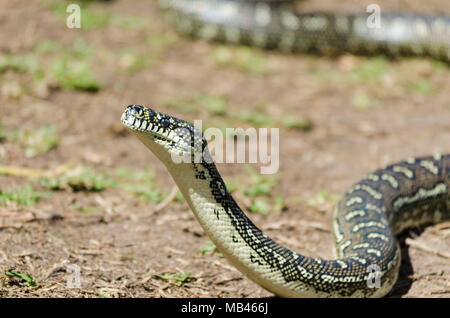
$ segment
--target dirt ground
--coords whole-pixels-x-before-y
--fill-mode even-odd
[[[426,58],[410,58],[391,60],[344,55],[336,58],[285,54],[224,46],[177,36],[164,22],[153,1],[113,1],[94,3],[89,6],[90,10],[106,12],[114,17],[128,17],[129,25],[117,18],[92,29],[69,29],[64,25],[65,15],[51,6],[51,1],[20,1],[0,2],[0,56],[39,54],[35,49],[40,43],[56,42],[71,51],[79,39],[92,48],[90,67],[101,84],[97,92],[89,92],[55,84],[51,76],[33,81],[27,73],[8,69],[0,73],[0,121],[5,131],[36,130],[43,126],[55,125],[60,141],[56,148],[28,158],[22,145],[12,137],[0,141],[0,165],[52,171],[71,161],[112,176],[117,169],[151,172],[158,188],[166,197],[175,185],[165,168],[136,138],[121,127],[120,116],[126,104],[152,105],[155,109],[187,119],[211,119],[211,123],[220,123],[222,118],[202,109],[184,112],[182,107],[172,107],[167,101],[181,98],[187,100],[196,94],[227,97],[226,114],[239,114],[249,109],[263,115],[263,119],[288,117],[308,119],[314,125],[308,130],[271,123],[280,129],[280,167],[274,189],[264,198],[272,202],[275,197],[282,196],[285,206],[267,214],[249,213],[249,217],[275,240],[303,254],[325,258],[333,257],[332,208],[336,199],[367,173],[389,163],[415,156],[450,151],[450,67]],[[20,205],[14,202],[0,203],[0,297],[264,297],[272,295],[247,279],[215,251],[199,252],[209,241],[186,204],[175,200],[156,209],[158,203],[145,201],[118,186],[107,186],[100,191],[66,188],[50,191],[35,179],[3,172],[0,176],[0,190],[4,192],[18,190],[33,181],[33,189],[52,193],[30,205]],[[403,261],[399,280],[389,297],[450,297],[450,223],[445,223],[409,232],[402,240]],[[243,188],[252,186],[243,164],[218,164],[224,180],[232,180],[243,185],[234,192],[239,204],[248,209],[251,198],[245,196]],[[430,12],[442,11],[450,13],[447,0],[403,0],[399,1],[379,1],[381,6]],[[224,64],[217,61],[217,56],[248,53],[257,60],[256,70],[233,59]],[[67,284],[73,265],[80,270],[80,287],[71,288]],[[140,58],[151,57],[131,70],[126,70],[129,60],[136,62],[135,56],[119,53],[126,47]],[[251,127],[252,123],[229,116],[223,122],[229,127]],[[27,273],[36,281],[35,287],[6,272]],[[37,57],[45,72],[51,72],[49,61],[53,57],[43,54]],[[341,2],[323,0],[317,3],[318,7],[340,8]],[[342,9],[361,5],[363,1],[342,1]],[[309,1],[304,5],[314,8]],[[173,278],[176,273],[184,277]]]

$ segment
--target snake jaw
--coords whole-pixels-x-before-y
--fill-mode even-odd
[[[146,131],[153,132],[154,128],[151,120],[157,118],[158,114],[151,109],[140,105],[129,105],[126,109],[122,115],[121,120],[124,125],[128,128],[134,131]]]
[[[188,122],[162,113],[157,112],[147,107],[139,105],[128,105],[121,117],[121,122],[134,133],[154,152],[159,153],[166,152],[166,154],[180,156],[188,158],[193,153],[202,153],[206,146],[207,148],[207,143],[200,129]]]
[[[195,132],[193,125],[183,120],[161,113],[155,111],[148,107],[140,105],[129,105],[122,115],[121,120],[124,125],[132,130],[137,131],[153,133],[160,137],[167,137],[170,132],[177,132],[180,136],[180,130],[182,129],[186,130],[185,134],[190,134]]]

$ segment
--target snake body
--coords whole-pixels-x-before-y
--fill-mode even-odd
[[[190,123],[139,105],[129,105],[122,116],[122,123],[127,127],[165,164],[200,224],[223,255],[243,273],[263,287],[277,295],[287,297],[379,297],[387,294],[396,281],[401,258],[400,251],[395,236],[407,228],[450,220],[450,155],[437,155],[411,159],[393,164],[369,174],[351,188],[337,205],[333,221],[337,259],[327,260],[305,256],[294,252],[278,244],[260,230],[239,207],[227,189],[213,161],[202,133]]]
[[[430,15],[411,13],[381,11],[378,21],[372,13],[351,14],[318,12],[306,13],[297,12],[290,1],[276,0],[169,0],[159,0],[159,4],[166,14],[167,21],[182,33],[205,39],[230,43],[250,45],[268,49],[276,49],[289,52],[316,52],[328,54],[339,54],[345,52],[360,54],[384,54],[390,56],[408,55],[427,56],[450,62],[450,16],[444,14]]]

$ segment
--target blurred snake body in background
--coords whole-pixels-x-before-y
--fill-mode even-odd
[[[406,55],[429,56],[439,60],[450,62],[450,16],[442,14],[438,15],[427,15],[418,13],[373,11],[353,14],[316,12],[308,13],[300,13],[293,8],[292,1],[277,0],[159,0],[159,4],[166,14],[167,21],[181,33],[204,39],[236,44],[243,44],[268,49],[275,49],[287,52],[316,52],[326,54],[341,54],[345,52],[359,54],[382,54],[393,57]]]

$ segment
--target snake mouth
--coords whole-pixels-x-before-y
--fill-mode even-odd
[[[155,120],[157,117],[157,113],[151,109],[147,107],[140,105],[129,105],[125,110],[122,115],[121,120],[124,125],[130,129],[134,131],[147,132],[153,132],[153,125],[151,119]]]
[[[206,143],[203,139],[201,131],[190,123],[186,121],[161,113],[155,111],[150,108],[140,105],[128,105],[122,115],[121,120],[124,125],[138,135],[144,136],[152,141],[160,144],[163,143],[167,145],[169,149],[185,151],[191,147],[198,145],[202,145]]]
[[[160,139],[170,141],[173,139],[174,123],[175,118],[155,111],[148,107],[140,105],[128,105],[122,115],[121,120],[124,125],[135,133],[137,132],[144,133],[149,137],[153,139]]]

